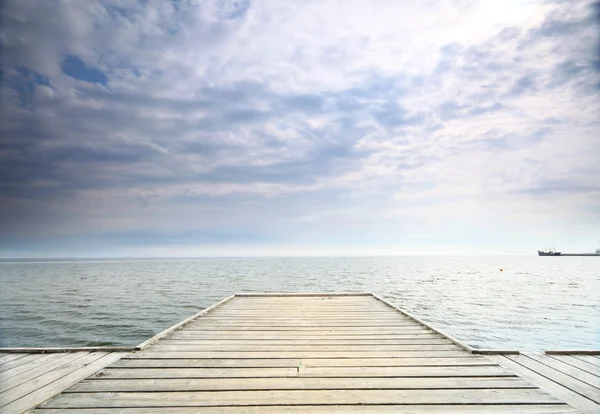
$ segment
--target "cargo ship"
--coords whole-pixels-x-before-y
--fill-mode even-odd
[[[600,249],[596,249],[596,251],[592,253],[593,252],[587,253],[566,253],[558,252],[554,248],[550,249],[538,250],[538,255],[541,256],[596,256],[600,257]]]
[[[538,250],[538,255],[541,256],[560,256],[561,254],[561,252],[557,252],[554,248],[554,246],[551,250],[548,246],[547,250],[545,246],[544,250]]]

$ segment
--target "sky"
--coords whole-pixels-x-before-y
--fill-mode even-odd
[[[289,0],[72,0],[40,2],[5,0],[0,7],[0,257],[114,257],[462,254],[532,254],[549,243],[564,251],[593,251],[600,243],[600,3],[591,1],[483,0]]]

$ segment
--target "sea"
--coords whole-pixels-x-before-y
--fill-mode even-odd
[[[103,346],[134,346],[166,328],[236,292],[373,292],[474,347],[529,351],[568,349],[600,349],[600,257],[476,256],[400,256],[394,257],[238,258],[25,260],[0,260],[0,347]]]

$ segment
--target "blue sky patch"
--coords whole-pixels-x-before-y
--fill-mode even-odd
[[[81,58],[75,55],[67,55],[63,61],[61,69],[63,73],[76,79],[91,83],[98,83],[106,86],[108,82],[108,78],[105,73],[93,67],[89,67],[83,62]]]

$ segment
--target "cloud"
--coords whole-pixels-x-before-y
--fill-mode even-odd
[[[6,244],[12,236],[31,241],[35,238],[96,237],[100,244],[119,239],[146,245],[163,237],[186,244],[230,242],[237,245],[266,242],[311,243],[311,238],[340,244],[367,237],[375,243],[401,243],[422,231],[434,243],[436,228],[446,219],[469,228],[473,216],[487,217],[489,228],[508,210],[538,223],[537,210],[551,204],[559,217],[552,222],[559,232],[575,220],[596,220],[600,196],[595,178],[600,176],[596,137],[599,121],[597,3],[521,2],[436,1],[432,3],[383,1],[375,8],[360,1],[288,3],[273,1],[109,1],[65,2],[36,7],[19,1],[6,1],[2,11],[2,64],[0,130],[0,220]],[[586,207],[574,215],[574,205],[560,195],[568,192]]]

